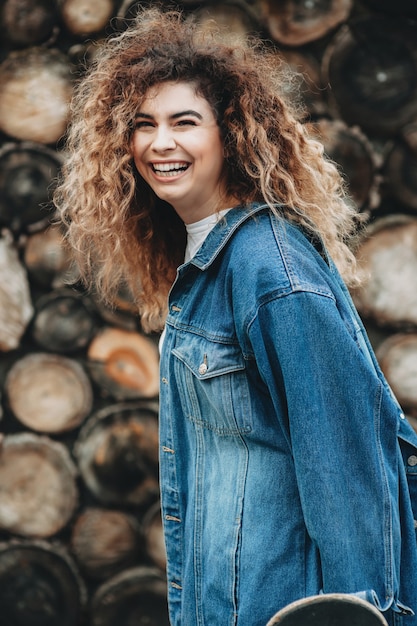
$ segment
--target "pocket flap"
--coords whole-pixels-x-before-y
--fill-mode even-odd
[[[206,379],[225,374],[245,369],[245,361],[239,346],[234,344],[227,344],[210,341],[202,337],[187,335],[186,342],[177,344],[172,353],[187,366],[198,379]]]

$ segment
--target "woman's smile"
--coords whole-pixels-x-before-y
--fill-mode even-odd
[[[188,169],[190,164],[186,162],[160,162],[162,163],[152,162],[151,165],[156,175],[164,177],[171,177],[175,176],[184,172]]]

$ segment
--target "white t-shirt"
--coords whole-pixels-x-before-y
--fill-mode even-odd
[[[226,209],[210,215],[196,222],[186,225],[187,239],[184,262],[190,261],[200,248],[209,233],[218,222],[231,209]],[[165,335],[165,328],[160,336],[159,345],[159,352],[161,352],[163,342]]]
[[[227,209],[208,216],[196,222],[186,225],[187,239],[184,262],[188,262],[197,252],[203,243],[208,234],[223,216],[227,213],[229,209]]]

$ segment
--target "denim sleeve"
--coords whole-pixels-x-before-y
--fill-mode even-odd
[[[249,336],[259,371],[271,395],[281,426],[286,429],[293,459],[294,476],[300,496],[307,533],[320,552],[323,593],[337,592],[354,593],[369,600],[381,610],[408,613],[398,596],[401,554],[401,534],[398,507],[398,452],[397,435],[398,421],[388,394],[341,317],[332,297],[313,292],[299,291],[267,302],[260,306],[249,328]]]

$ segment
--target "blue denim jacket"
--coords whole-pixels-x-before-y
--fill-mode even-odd
[[[414,480],[414,498],[417,502],[417,438],[391,394],[376,361],[363,327],[332,261],[295,226],[275,216],[263,205],[233,209],[215,226],[194,258],[179,268],[170,296],[165,338],[161,356],[160,427],[161,500],[166,543],[170,618],[173,626],[263,626],[276,611],[299,598],[320,593],[342,592],[358,594],[382,610],[390,625],[417,626],[417,556],[415,524],[406,480]]]

